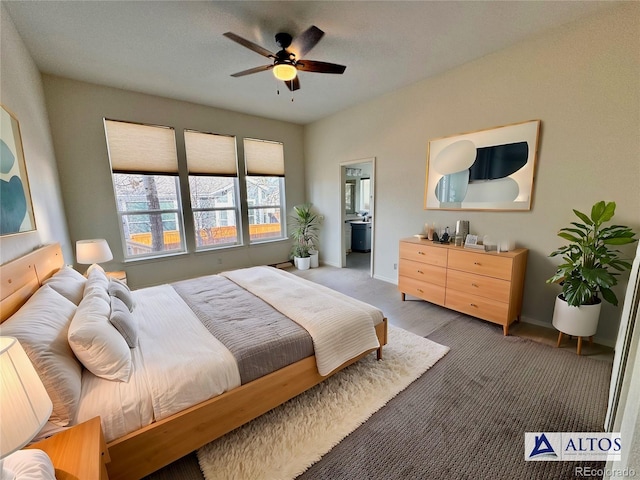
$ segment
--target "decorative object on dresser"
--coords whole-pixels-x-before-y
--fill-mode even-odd
[[[559,332],[557,346],[561,344],[563,334],[578,336],[577,355],[581,355],[582,337],[588,337],[591,343],[597,330],[602,302],[602,298],[617,307],[618,300],[611,288],[618,283],[616,277],[622,272],[631,268],[631,263],[619,258],[620,251],[611,247],[636,242],[635,234],[629,227],[618,225],[603,227],[615,214],[616,203],[600,201],[594,204],[589,215],[574,209],[574,213],[583,223],[571,222],[572,227],[565,227],[559,231],[558,236],[571,242],[550,254],[551,257],[562,255],[563,263],[559,265],[554,276],[548,279],[546,283],[561,283],[562,291],[556,298],[552,324]]]
[[[25,446],[43,427],[51,414],[53,405],[42,382],[27,355],[17,339],[13,337],[0,337],[0,416],[2,420],[0,427],[0,479],[13,478],[18,473],[14,467],[14,458],[8,458],[15,452]],[[53,467],[50,460],[45,455],[34,453],[42,459],[44,471],[39,473],[53,472]]]
[[[404,302],[407,294],[476,317],[502,325],[504,334],[507,335],[510,324],[520,319],[528,250],[520,248],[506,253],[473,251],[451,245],[443,245],[415,238],[400,239],[399,252],[399,271],[398,286]]]
[[[89,239],[87,240],[80,240],[76,242],[76,261],[80,264],[97,264],[109,261],[113,259],[112,253],[106,240],[104,239]]]
[[[540,120],[530,121],[431,140],[428,144],[427,176],[425,190],[425,209],[452,210],[505,210],[522,211],[531,209]]]

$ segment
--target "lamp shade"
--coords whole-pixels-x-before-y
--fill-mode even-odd
[[[76,261],[80,264],[90,264],[106,262],[112,259],[113,257],[112,253],[106,240],[104,239],[90,239],[86,240],[80,240],[76,242]]]
[[[277,64],[273,67],[273,73],[276,78],[283,81],[288,81],[292,80],[296,77],[297,73],[296,67],[288,63],[283,63]]]
[[[0,337],[0,459],[25,446],[42,428],[51,415],[52,409],[52,403],[40,379],[31,362],[17,339],[13,337]]]

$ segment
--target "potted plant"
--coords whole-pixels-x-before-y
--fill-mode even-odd
[[[308,246],[303,244],[297,244],[293,246],[292,254],[294,259],[294,263],[297,268],[301,270],[306,270],[310,268],[311,259]]]
[[[318,252],[317,248],[320,219],[319,215],[313,212],[311,203],[294,206],[294,213],[291,217],[292,232],[290,236],[294,241],[294,250],[300,245],[307,247],[307,256],[311,257],[310,264],[311,267],[318,267]]]
[[[593,205],[589,216],[575,209],[573,211],[582,222],[571,222],[572,226],[563,228],[559,231],[558,236],[571,242],[550,254],[551,257],[561,255],[563,260],[552,277],[546,283],[560,283],[562,291],[556,299],[553,318],[553,326],[560,331],[558,344],[563,333],[577,336],[579,340],[578,353],[581,345],[581,337],[592,337],[596,332],[602,303],[602,299],[614,305],[618,305],[618,300],[612,288],[617,282],[617,276],[622,272],[631,268],[631,264],[619,257],[620,251],[612,247],[628,244],[636,241],[634,232],[628,227],[619,225],[602,226],[613,218],[616,206],[615,202],[600,201]]]

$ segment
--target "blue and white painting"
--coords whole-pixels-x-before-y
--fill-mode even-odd
[[[35,230],[35,225],[21,139],[18,121],[3,106],[0,110],[0,235],[7,235]]]

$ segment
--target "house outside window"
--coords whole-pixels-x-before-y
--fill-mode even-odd
[[[238,184],[236,142],[235,137],[231,136],[185,130],[184,134],[187,163],[189,174],[189,184],[194,223],[196,250],[201,250],[242,244],[242,232],[238,196]]]
[[[285,210],[284,186],[284,151],[282,143],[253,139],[244,139],[244,145],[246,176],[246,190],[248,209],[250,243],[257,243],[272,240],[285,238],[286,226],[284,214]]]
[[[178,168],[174,129],[167,127],[145,125],[104,119],[105,128],[117,208],[119,216],[125,259],[158,256],[185,251],[183,218],[178,175]]]

